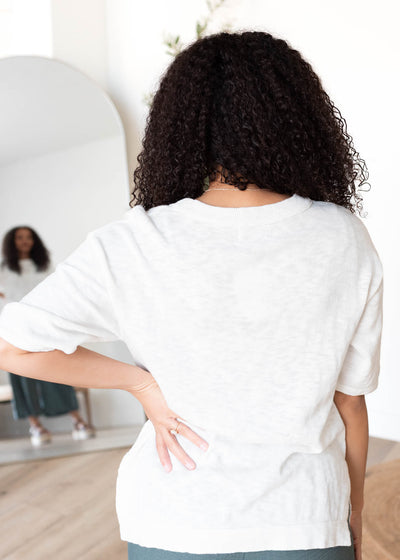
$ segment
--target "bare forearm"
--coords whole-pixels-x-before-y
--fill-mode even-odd
[[[363,406],[359,411],[347,414],[345,421],[346,431],[346,459],[348,467],[351,484],[351,505],[353,511],[362,511],[364,504],[364,484],[367,459],[369,431],[368,424],[368,415],[366,406]]]
[[[0,367],[5,370],[26,377],[81,387],[122,389],[131,392],[135,391],[139,393],[142,388],[147,387],[151,378],[150,373],[139,367],[118,361],[80,346],[71,354],[66,354],[59,350],[55,350],[47,352],[24,352],[0,351]]]

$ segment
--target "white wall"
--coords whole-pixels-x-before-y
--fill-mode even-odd
[[[11,56],[26,54],[44,56],[52,56],[52,50],[51,0],[12,0],[0,0],[0,57]]]
[[[107,86],[107,52],[108,48],[106,30],[106,4],[105,0],[55,0],[51,0],[51,14],[53,37],[52,46],[53,58],[69,63],[94,80],[105,90]]]

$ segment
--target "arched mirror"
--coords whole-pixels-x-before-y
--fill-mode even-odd
[[[4,255],[7,236],[15,227],[20,235],[20,247],[28,252],[20,257],[29,256],[29,245],[33,230],[50,254],[50,267],[42,273],[43,277],[72,252],[91,230],[121,216],[129,207],[129,183],[124,132],[120,117],[109,96],[92,80],[76,69],[60,61],[38,56],[17,56],[0,59],[0,102],[1,106],[0,171],[1,193],[0,216],[0,231]],[[73,453],[77,451],[77,443],[72,436],[73,420],[66,414],[40,418],[42,422],[53,435],[60,434],[57,445],[42,445],[35,449],[30,438],[28,418],[19,418],[8,371],[0,371],[0,447],[3,462]],[[140,406],[123,391],[93,390],[76,392],[81,416],[91,422],[98,431],[142,422],[143,416]],[[3,281],[8,286],[0,286],[0,311],[8,301],[17,301],[41,279],[37,276],[23,281],[14,274],[15,283]],[[88,344],[88,348],[128,362],[130,357],[124,343]],[[104,437],[92,437],[88,444],[94,449],[107,447]],[[128,432],[128,441],[118,440],[116,446],[133,443],[132,431]]]

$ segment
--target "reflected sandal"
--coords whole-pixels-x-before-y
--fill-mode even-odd
[[[85,422],[80,421],[74,423],[74,427],[72,432],[72,436],[74,440],[84,440],[95,437],[95,429],[90,425]]]
[[[31,443],[34,447],[38,447],[43,445],[52,441],[52,435],[47,429],[42,426],[32,426],[29,428],[29,432],[31,435],[30,439]]]

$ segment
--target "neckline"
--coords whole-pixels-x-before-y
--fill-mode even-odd
[[[173,204],[175,208],[184,210],[197,218],[218,223],[219,222],[234,223],[239,221],[243,223],[247,222],[250,223],[260,222],[267,223],[273,223],[300,213],[311,207],[312,199],[294,193],[290,197],[277,202],[267,204],[258,206],[238,207],[228,207],[214,206],[199,200],[191,198],[184,198]]]

